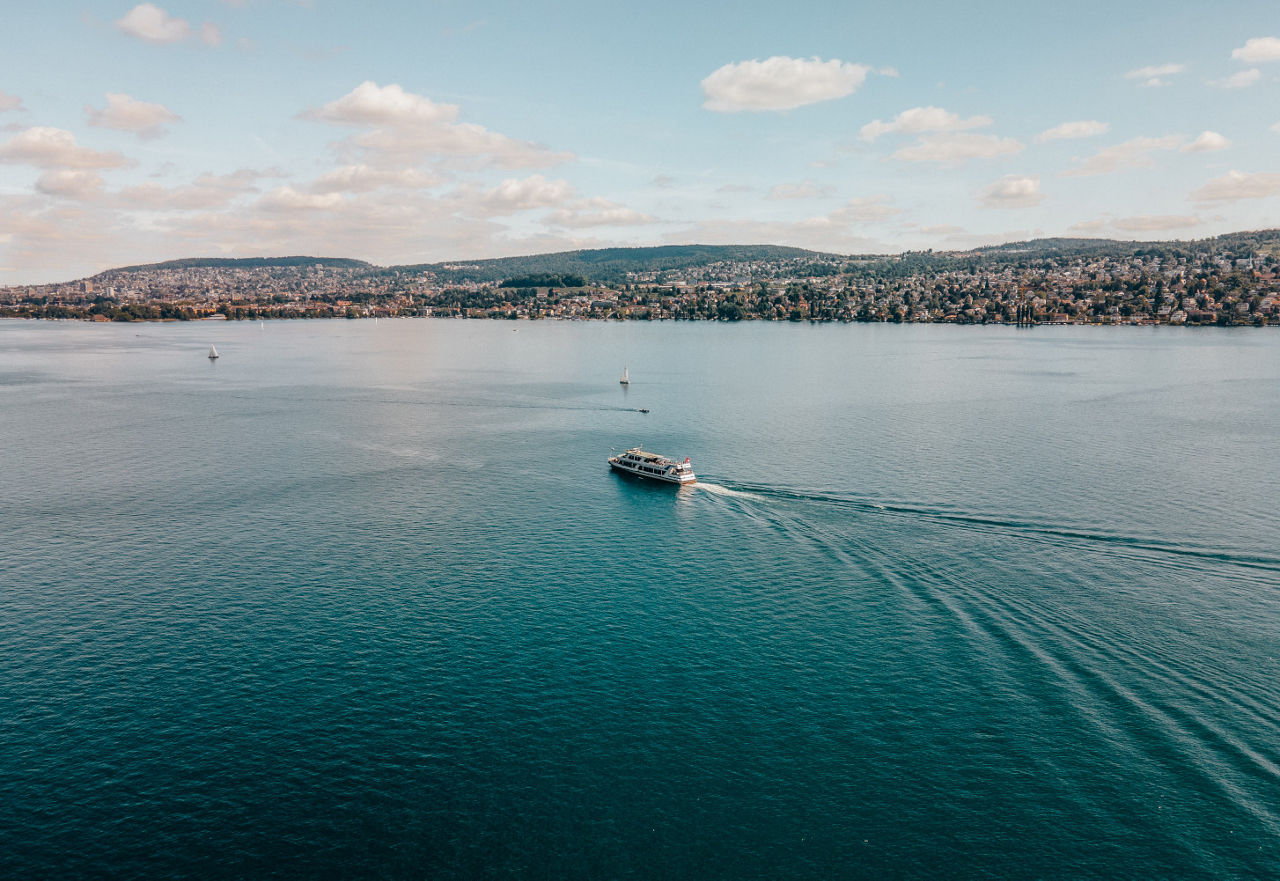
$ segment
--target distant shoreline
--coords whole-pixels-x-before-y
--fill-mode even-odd
[[[425,315],[371,315],[363,316],[325,315],[236,317],[210,316],[195,318],[95,318],[79,316],[0,315],[0,321],[25,322],[75,323],[93,325],[156,324],[251,323],[257,321],[289,322],[310,321],[366,321],[371,319],[406,320],[473,321],[477,322],[504,321],[526,323],[566,323],[619,324],[623,323],[672,324],[770,324],[847,325],[851,324],[1016,327],[1027,329],[1036,327],[1137,327],[1194,328],[1280,328],[1280,320],[1263,323],[1245,322],[1163,322],[1151,320],[1087,321],[936,321],[906,320],[774,319],[744,318],[735,320],[711,318],[685,318],[537,317],[478,316],[429,314]]]
[[[910,252],[889,256],[844,256],[765,246],[700,246],[586,251],[476,262],[383,267],[338,258],[189,259],[109,270],[75,282],[0,288],[0,316],[85,319],[99,321],[300,318],[462,317],[478,319],[675,320],[902,323],[1269,326],[1280,324],[1280,230],[1261,230],[1194,242],[1126,243],[1103,240],[1048,240],[963,252]]]

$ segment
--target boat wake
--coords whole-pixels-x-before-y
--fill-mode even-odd
[[[762,500],[766,497],[749,492],[733,489],[722,485],[701,481],[691,485],[691,488],[704,490],[714,495],[725,497]]]
[[[1170,559],[1188,558],[1211,563],[1220,563],[1257,571],[1280,572],[1280,557],[1231,549],[1201,547],[1159,538],[1027,519],[1023,520],[909,502],[875,501],[870,499],[831,493],[819,493],[745,484],[735,488],[714,484],[698,483],[714,495],[759,501],[772,500],[823,504],[871,514],[931,521],[939,525],[1017,535],[1027,539],[1060,543],[1081,543],[1102,548],[1109,547],[1117,553],[1136,553],[1166,557]]]

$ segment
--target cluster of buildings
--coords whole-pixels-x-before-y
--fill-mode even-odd
[[[639,268],[579,287],[524,287],[519,278],[484,279],[481,264],[389,268],[319,263],[283,265],[164,265],[115,270],[78,282],[0,289],[0,316],[117,320],[418,316],[523,319],[882,321],[905,322],[1109,324],[1280,324],[1280,248],[1263,253],[1255,247],[1230,252],[1219,247],[1165,246],[1108,256],[1007,248],[944,254],[911,252],[893,257],[842,257],[816,254],[775,260],[719,261],[672,269]]]

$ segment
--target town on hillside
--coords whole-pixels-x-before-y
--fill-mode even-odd
[[[502,319],[739,320],[1057,324],[1280,325],[1280,229],[1190,242],[1151,243],[1077,239],[1051,239],[959,252],[911,252],[890,256],[839,256],[791,248],[690,246],[601,250],[477,262],[381,267],[354,260],[317,258],[197,259],[115,269],[75,282],[0,288],[0,317],[105,321],[426,316]]]

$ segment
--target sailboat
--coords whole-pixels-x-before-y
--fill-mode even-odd
[[[220,357],[215,347],[211,345],[209,350],[208,357],[211,360],[215,360]]]
[[[625,365],[621,376],[620,383],[622,385],[629,385],[629,376],[628,369]]]

